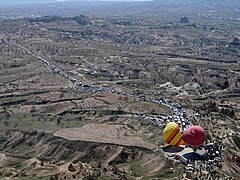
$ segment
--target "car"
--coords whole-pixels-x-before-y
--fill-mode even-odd
[[[186,167],[186,170],[190,171],[194,171],[194,168],[192,167]]]
[[[174,153],[168,153],[168,157],[173,157],[174,155]]]

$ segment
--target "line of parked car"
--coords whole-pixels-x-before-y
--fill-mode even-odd
[[[137,118],[141,118],[147,120],[153,121],[161,126],[165,126],[165,124],[171,121],[173,121],[179,124],[179,127],[183,130],[187,128],[190,124],[189,120],[186,116],[184,110],[182,110],[182,106],[177,103],[172,102],[170,99],[162,99],[150,97],[143,95],[139,95],[122,91],[118,91],[113,89],[105,88],[87,84],[82,82],[79,80],[72,74],[66,71],[43,58],[39,56],[36,57],[49,67],[55,72],[63,76],[68,79],[73,83],[75,84],[74,89],[79,89],[93,93],[111,93],[131,97],[142,100],[143,101],[155,103],[160,104],[169,108],[173,111],[173,114],[169,116],[155,115],[138,114],[134,114],[133,117]]]
[[[69,80],[74,84],[75,84],[74,89],[79,89],[93,93],[111,93],[131,97],[142,100],[148,102],[150,102],[160,104],[169,108],[173,111],[172,115],[168,116],[156,115],[138,114],[134,114],[133,117],[152,121],[160,125],[161,126],[165,126],[165,124],[171,121],[173,121],[179,124],[180,128],[183,130],[187,128],[190,124],[189,120],[186,116],[184,110],[182,110],[182,106],[177,103],[172,102],[170,99],[162,99],[150,97],[143,95],[139,95],[132,93],[128,93],[123,91],[119,91],[111,89],[96,86],[87,84],[79,80],[72,74],[66,71],[45,59],[33,53],[27,48],[21,45],[17,45],[20,47],[25,50],[31,55],[35,57],[39,60],[44,64],[45,64],[55,72],[63,76]]]

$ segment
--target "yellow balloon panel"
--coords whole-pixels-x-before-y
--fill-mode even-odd
[[[182,135],[177,124],[173,122],[171,122],[167,124],[163,132],[163,136],[164,140],[166,143],[171,145],[178,146],[184,144],[184,142],[182,138]]]

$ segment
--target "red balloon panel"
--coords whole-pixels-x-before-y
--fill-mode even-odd
[[[204,129],[202,127],[198,126],[194,126],[190,127],[184,131],[183,136],[182,136],[185,143],[186,144],[193,147],[199,146],[203,144],[204,142]]]

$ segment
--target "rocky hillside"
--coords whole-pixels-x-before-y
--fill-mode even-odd
[[[120,146],[108,144],[79,141],[70,141],[54,137],[51,135],[35,131],[31,132],[9,131],[5,133],[1,133],[1,151],[5,152],[1,154],[0,169],[0,176],[12,178],[28,176],[36,177],[55,178],[53,177],[72,179],[106,177],[111,177],[115,179],[120,179],[129,177],[139,177],[143,176],[150,177],[158,176],[162,174],[167,173],[172,163],[167,161],[158,155],[160,152],[156,151],[155,153],[145,149]]]

